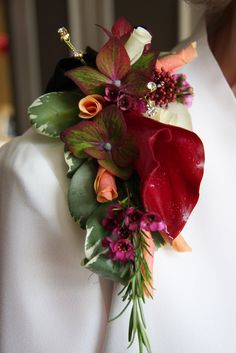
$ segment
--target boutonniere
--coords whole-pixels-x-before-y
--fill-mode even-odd
[[[148,326],[145,322],[143,306],[146,297],[155,300],[155,285],[153,281],[153,262],[156,249],[168,242],[177,251],[189,251],[190,247],[180,234],[198,200],[200,183],[203,175],[204,151],[201,140],[191,129],[191,121],[188,108],[192,103],[193,89],[184,75],[175,71],[196,57],[196,44],[192,43],[189,47],[176,53],[157,54],[151,47],[151,34],[142,27],[133,28],[124,18],[120,18],[109,31],[103,28],[108,37],[107,41],[99,51],[90,55],[86,52],[77,51],[71,43],[69,34],[65,28],[59,29],[59,34],[72,50],[75,58],[72,67],[65,72],[65,77],[73,83],[72,90],[48,93],[38,98],[29,108],[29,117],[32,124],[40,134],[60,139],[65,146],[65,162],[68,167],[68,206],[72,217],[85,230],[83,266],[95,273],[110,280],[118,282],[123,286],[119,296],[124,303],[124,310],[130,309],[130,320],[127,324],[129,347],[137,336],[140,353],[146,347],[147,353],[151,352],[148,336]]]

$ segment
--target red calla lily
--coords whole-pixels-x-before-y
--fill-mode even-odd
[[[139,156],[136,162],[135,167],[141,179],[141,194],[144,206],[149,211],[156,212],[161,216],[163,221],[167,226],[167,235],[170,241],[174,239],[180,232],[184,226],[199,197],[199,189],[201,180],[203,175],[204,155],[204,151],[202,142],[196,134],[190,131],[175,126],[163,124],[152,119],[131,112],[124,114],[128,130],[128,132],[134,136],[139,150]]]

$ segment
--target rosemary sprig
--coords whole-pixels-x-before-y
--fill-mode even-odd
[[[147,263],[144,257],[144,248],[147,252],[148,248],[148,245],[145,238],[145,233],[139,230],[133,237],[133,244],[135,252],[135,258],[134,263],[131,270],[131,275],[128,282],[120,292],[119,295],[123,294],[122,295],[122,300],[123,302],[127,301],[127,303],[122,311],[114,318],[109,321],[115,320],[122,315],[127,308],[131,305],[131,310],[129,322],[128,337],[128,341],[129,343],[128,348],[132,345],[134,341],[136,336],[138,337],[139,353],[144,353],[144,346],[147,353],[151,353],[151,348],[149,340],[147,333],[147,329],[143,310],[142,305],[145,301],[145,290],[151,297],[151,294],[148,289],[148,286],[151,286],[151,274]]]

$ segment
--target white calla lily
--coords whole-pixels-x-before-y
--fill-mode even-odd
[[[191,116],[186,106],[180,103],[170,103],[167,109],[163,108],[157,108],[155,114],[151,116],[152,119],[160,121],[160,122],[180,127],[184,128],[188,130],[192,131],[192,127]]]

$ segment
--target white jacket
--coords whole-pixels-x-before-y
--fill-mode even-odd
[[[67,186],[66,169],[63,158],[63,143],[38,135],[31,128],[26,134],[0,149],[1,192],[1,212],[0,216],[1,238],[2,301],[1,320],[1,353],[126,353],[127,341],[128,313],[107,326],[107,319],[117,314],[123,306],[117,294],[120,287],[98,277],[81,267],[80,262],[83,257],[83,246],[84,234],[70,216],[67,206]],[[236,353],[236,347],[236,205],[236,101],[208,46],[205,30],[202,26],[191,40],[198,39],[199,58],[182,69],[195,90],[196,96],[191,110],[194,130],[201,138],[205,146],[206,160],[204,179],[202,183],[200,200],[182,233],[193,248],[193,252],[186,254],[176,253],[167,245],[156,253],[154,270],[156,291],[154,300],[146,301],[145,310],[153,353]],[[139,353],[135,343],[128,352]]]

